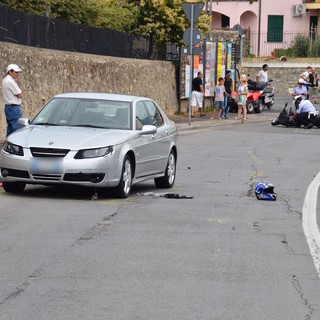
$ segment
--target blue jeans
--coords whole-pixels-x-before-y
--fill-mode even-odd
[[[227,96],[224,96],[224,105],[222,109],[221,117],[223,117],[224,114],[226,119],[227,118],[229,117],[229,109]]]
[[[19,105],[5,105],[5,113],[7,124],[7,129],[6,136],[19,129],[20,129],[20,127],[17,122],[18,118],[22,118],[22,113],[21,109]]]

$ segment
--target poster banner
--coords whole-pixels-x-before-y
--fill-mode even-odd
[[[189,55],[183,55],[181,61],[181,78],[180,93],[181,99],[188,98],[189,98],[190,89],[190,72],[191,74],[190,67],[190,62],[191,56]],[[202,46],[201,54],[200,56],[194,55],[193,66],[194,71],[192,77],[192,79],[196,77],[199,71],[203,72],[203,48]]]
[[[226,68],[227,48],[227,43],[225,42],[218,42],[217,61],[217,83],[220,76],[221,77],[225,77]]]
[[[195,78],[199,71],[204,72],[204,81],[205,97],[214,97],[214,89],[219,77],[225,77],[226,70],[230,69],[232,73],[231,76],[235,81],[235,45],[227,42],[206,42],[200,44],[201,48],[201,55],[194,55],[193,67],[194,67],[193,73],[191,76],[190,63],[191,55],[182,55],[181,60],[181,72],[180,95],[180,99],[189,98],[190,77]]]
[[[207,42],[206,45],[206,57],[205,78],[205,96],[214,96],[214,91],[216,83],[215,79],[216,69],[216,48],[217,50],[216,42]]]

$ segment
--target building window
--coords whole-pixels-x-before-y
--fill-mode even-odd
[[[230,18],[227,16],[222,14],[221,17],[221,27],[224,28],[230,28]]]
[[[283,16],[277,15],[269,15],[268,18],[268,26],[267,41],[270,42],[283,42]]]

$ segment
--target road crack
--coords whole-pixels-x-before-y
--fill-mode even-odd
[[[303,289],[301,284],[300,281],[297,276],[293,275],[293,278],[292,283],[294,288],[297,292],[298,293],[300,298],[307,309],[308,311],[304,318],[306,320],[310,320],[312,317],[313,313],[315,310],[312,306],[308,301],[303,292]]]

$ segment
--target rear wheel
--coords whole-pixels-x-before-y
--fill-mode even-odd
[[[174,152],[172,150],[169,155],[169,156],[165,172],[165,174],[163,177],[157,178],[154,179],[156,187],[161,188],[170,188],[174,185],[176,174],[176,156]]]
[[[256,105],[256,103],[252,101],[247,100],[246,103],[247,112],[250,114],[254,112]]]
[[[24,191],[26,184],[25,182],[2,182],[3,187],[6,192],[11,193],[22,193]]]
[[[258,102],[255,108],[255,113],[261,113],[263,108],[262,103],[259,99]]]
[[[120,198],[127,198],[129,195],[131,191],[132,184],[133,170],[132,162],[129,156],[127,155],[126,154],[123,164],[121,176],[119,184],[115,189],[116,196]]]

